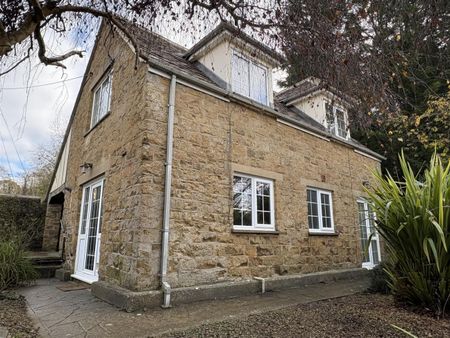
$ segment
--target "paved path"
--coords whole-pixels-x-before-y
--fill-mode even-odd
[[[171,309],[151,309],[144,311],[129,313],[120,310],[92,296],[89,289],[65,292],[59,290],[55,286],[62,283],[54,279],[38,280],[37,285],[22,289],[18,291],[26,297],[32,315],[40,327],[40,334],[45,337],[140,337],[157,336],[167,331],[184,329],[205,323],[219,321],[277,309],[297,304],[302,304],[320,300],[344,296],[360,292],[366,289],[368,284],[368,280],[350,281],[342,281],[334,283],[313,285],[279,292],[269,292],[263,295],[255,295],[227,300],[213,301],[207,301],[177,306]]]

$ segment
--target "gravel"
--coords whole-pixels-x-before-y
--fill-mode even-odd
[[[5,327],[9,330],[9,335],[13,337],[28,338],[35,338],[39,336],[38,332],[29,316],[28,317],[26,302],[24,297],[11,292],[0,292],[0,327]]]
[[[408,308],[395,303],[391,296],[376,294],[359,294],[351,296],[294,306],[276,310],[250,315],[244,318],[227,320],[219,322],[204,324],[197,327],[182,331],[165,333],[162,337],[281,337],[285,338],[292,337],[406,337],[409,336],[392,325],[394,325],[419,337],[450,337],[450,319],[437,319],[428,314],[419,314]]]

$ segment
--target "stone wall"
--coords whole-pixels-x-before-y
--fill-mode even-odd
[[[246,278],[310,272],[357,267],[361,267],[359,227],[357,223],[357,197],[363,196],[362,182],[371,179],[370,171],[379,166],[378,162],[356,153],[351,148],[335,142],[329,142],[280,123],[274,118],[234,103],[228,103],[178,84],[177,90],[175,127],[169,275],[172,288]],[[275,218],[277,234],[238,234],[232,232],[232,176],[235,169],[241,172],[274,179],[275,195]],[[307,217],[306,190],[308,186],[332,190],[335,228],[337,236],[309,235]]]
[[[59,250],[58,242],[60,238],[60,221],[62,216],[63,206],[62,204],[47,204],[47,207],[45,215],[45,227],[43,233],[43,244],[42,246],[43,250],[52,251]]]
[[[39,250],[42,246],[42,241],[44,221],[45,211],[45,204],[41,202],[40,198],[38,197],[15,195],[0,194],[0,240],[7,238],[12,234],[18,231],[24,234],[31,250]]]
[[[144,222],[141,216],[142,201],[141,197],[143,189],[150,189],[141,180],[143,167],[140,165],[146,143],[141,122],[145,119],[147,108],[147,93],[144,89],[148,73],[147,66],[141,62],[135,70],[135,58],[129,46],[119,36],[118,31],[112,32],[107,27],[102,30],[88,70],[88,79],[82,86],[82,90],[74,120],[71,127],[71,138],[67,171],[66,186],[72,191],[65,196],[63,221],[66,226],[66,267],[73,271],[75,263],[81,201],[83,185],[97,178],[104,177],[103,220],[100,252],[99,279],[131,289],[136,289],[137,282],[143,280],[142,287],[155,287],[154,281],[150,277],[150,272],[144,273],[139,269],[146,253],[146,248],[141,245],[140,240],[142,233],[141,226]],[[109,114],[91,130],[90,126],[93,96],[93,89],[108,69],[113,71],[112,88],[112,99]],[[81,174],[79,166],[85,162],[92,163],[94,167],[85,174]]]

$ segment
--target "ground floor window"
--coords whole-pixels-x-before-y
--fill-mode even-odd
[[[365,200],[358,200],[358,219],[360,227],[361,246],[362,258],[363,262],[362,266],[366,268],[372,268],[378,264],[379,264],[381,258],[380,255],[380,250],[379,237],[374,225],[375,221],[375,214],[372,209],[369,203]],[[370,238],[370,244],[368,243]]]
[[[308,220],[309,231],[313,233],[318,231],[318,233],[323,232],[327,233],[334,232],[333,210],[332,203],[332,193],[329,191],[322,190],[314,188],[308,188],[307,191]]]
[[[237,230],[275,230],[274,203],[273,181],[272,180],[241,174],[235,174],[233,177],[233,227]]]

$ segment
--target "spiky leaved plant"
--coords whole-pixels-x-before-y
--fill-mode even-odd
[[[450,163],[445,167],[439,156],[433,155],[429,167],[424,173],[420,180],[410,167],[403,154],[400,154],[400,161],[404,180],[400,182],[394,180],[391,175],[384,176],[380,173],[375,173],[375,182],[374,187],[367,190],[377,215],[376,228],[384,240],[387,259],[385,269],[388,276],[388,284],[393,294],[401,300],[433,310],[439,317],[445,313],[450,297],[450,168]]]

